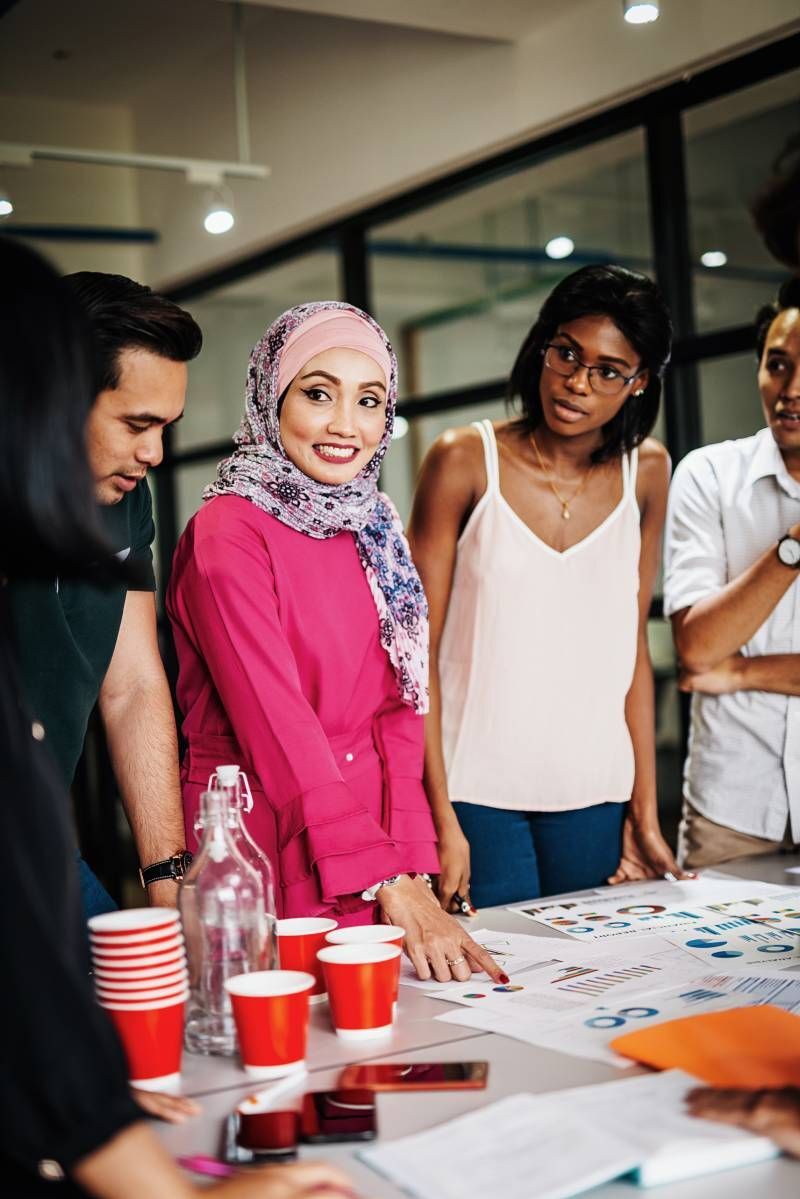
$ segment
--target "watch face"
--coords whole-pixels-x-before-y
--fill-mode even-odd
[[[800,562],[800,542],[791,537],[785,537],[779,542],[778,549],[778,554],[780,561],[789,566],[797,566]]]

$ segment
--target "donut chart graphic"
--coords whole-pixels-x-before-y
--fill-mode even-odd
[[[658,1014],[658,1009],[650,1007],[632,1007],[620,1009],[618,1015],[633,1019],[644,1018],[648,1018]]]
[[[666,910],[665,905],[658,905],[638,904],[618,909],[618,915],[624,915],[641,916],[658,914]]]
[[[498,985],[493,988],[494,992],[507,993],[518,992],[525,989],[523,985],[517,984],[507,984],[505,985]]]
[[[598,1029],[610,1029],[619,1027],[625,1024],[625,1017],[610,1015],[608,1016],[601,1016],[593,1017],[585,1021],[585,1026],[589,1028]]]
[[[757,951],[763,953],[792,953],[794,946],[787,944],[770,944],[770,945],[757,946]]]

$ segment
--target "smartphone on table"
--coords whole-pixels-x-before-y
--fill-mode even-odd
[[[352,1065],[345,1068],[339,1079],[339,1086],[345,1088],[361,1088],[374,1092],[401,1091],[426,1091],[478,1090],[486,1088],[488,1076],[488,1064],[485,1060],[471,1062],[383,1063]]]

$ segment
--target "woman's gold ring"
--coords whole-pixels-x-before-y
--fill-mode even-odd
[[[452,967],[461,964],[465,962],[466,958],[462,955],[453,960],[445,959],[447,965]]]

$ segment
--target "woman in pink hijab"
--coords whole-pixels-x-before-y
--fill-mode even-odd
[[[344,925],[382,919],[406,928],[406,948],[421,978],[466,980],[474,968],[502,978],[492,960],[438,904],[420,874],[438,870],[434,828],[423,784],[423,714],[427,709],[427,604],[397,513],[377,487],[377,476],[392,435],[397,388],[396,359],[383,331],[368,315],[347,304],[325,301],[292,308],[273,323],[250,354],[244,415],[233,454],[223,462],[177,547],[167,599],[179,662],[178,698],[188,750],[182,767],[187,838],[192,839],[199,794],[219,762],[238,762],[249,775],[254,801],[247,826],[276,869],[278,916],[330,915]]]

